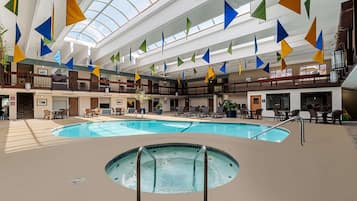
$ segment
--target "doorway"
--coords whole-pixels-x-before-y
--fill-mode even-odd
[[[70,90],[74,91],[78,90],[78,81],[77,83],[78,77],[78,72],[76,71],[69,71],[69,86]]]
[[[257,95],[255,96],[251,96],[250,99],[250,110],[255,111],[258,109],[261,109],[261,95]]]
[[[149,100],[148,101],[148,106],[149,112],[152,112],[153,110],[153,103],[151,99]]]
[[[33,94],[31,93],[17,93],[17,119],[33,119],[34,117],[34,101]]]
[[[69,116],[77,116],[79,115],[78,110],[78,98],[71,98],[73,97],[69,98]]]
[[[9,118],[9,96],[7,95],[0,95],[0,120],[5,120]]]
[[[32,77],[31,74],[33,73],[34,69],[33,65],[32,65],[17,63],[17,83],[19,87],[25,87],[25,83],[33,83]]]
[[[98,108],[99,104],[99,99],[97,98],[91,98],[90,101],[90,105],[91,109],[94,109]]]
[[[208,101],[209,99],[209,105],[208,103],[209,108],[209,112],[213,112],[214,105],[214,101],[213,98],[209,98]]]

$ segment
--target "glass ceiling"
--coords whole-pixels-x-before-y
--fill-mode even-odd
[[[124,25],[129,21],[141,13],[146,9],[153,4],[159,0],[94,0],[89,7],[84,13],[87,18],[86,20],[78,23],[72,28],[68,35],[68,37],[86,42],[93,44],[97,44]]]

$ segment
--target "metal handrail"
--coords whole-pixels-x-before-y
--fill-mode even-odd
[[[258,140],[258,137],[263,135],[270,131],[287,123],[295,120],[299,121],[300,125],[300,142],[302,147],[305,142],[305,135],[304,122],[303,118],[299,116],[295,116],[282,122],[271,127],[257,134],[252,137],[249,138],[252,139]]]
[[[194,159],[193,168],[193,184],[192,182],[193,188],[195,188],[196,182],[196,161],[199,156],[201,152],[204,152],[204,191],[204,201],[207,201],[208,193],[208,157],[207,150],[206,146],[202,146],[198,153],[196,155]]]
[[[141,201],[141,160],[142,152],[144,152],[146,153],[153,159],[154,163],[154,175],[153,192],[154,192],[156,188],[156,177],[157,173],[156,168],[156,158],[143,146],[144,147],[140,147],[137,153],[136,173],[136,181],[137,197],[137,201]]]

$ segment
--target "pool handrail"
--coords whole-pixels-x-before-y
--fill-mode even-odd
[[[157,161],[154,155],[147,150],[145,146],[143,146],[138,149],[136,161],[136,183],[137,197],[137,201],[141,201],[141,157],[143,152],[147,153],[153,160],[154,162],[154,175],[153,188],[153,192],[155,191],[156,187],[156,181],[157,169],[156,167],[157,163],[156,163]]]
[[[193,166],[193,181],[192,185],[194,189],[195,188],[196,182],[196,161],[199,156],[201,153],[202,151],[204,154],[204,192],[204,201],[207,201],[208,193],[208,160],[207,147],[203,145],[199,151],[197,153],[194,159]]]
[[[274,129],[286,124],[287,123],[296,120],[300,123],[300,143],[302,147],[305,142],[305,132],[304,121],[302,117],[298,116],[295,116],[291,118],[277,124],[267,129],[260,132],[252,137],[249,138],[252,139],[258,140],[258,136],[259,137]]]

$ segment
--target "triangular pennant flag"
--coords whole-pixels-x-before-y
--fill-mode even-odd
[[[132,61],[132,49],[130,47],[129,56],[129,60],[131,64]]]
[[[15,43],[16,45],[19,41],[21,37],[21,32],[19,27],[17,23],[16,24],[16,36]]]
[[[180,57],[177,57],[177,66],[181,66],[184,62]]]
[[[259,1],[261,2],[251,14],[251,16],[259,19],[266,20],[266,0],[261,0],[263,1]],[[251,4],[252,7],[252,3],[254,3],[253,1]]]
[[[13,62],[16,63],[17,63],[25,59],[26,58],[25,55],[21,49],[17,44],[15,44],[14,51]]]
[[[137,81],[141,79],[141,77],[137,70],[136,69],[135,76],[135,81]]]
[[[65,65],[67,68],[73,70],[74,68],[74,61],[73,56]]]
[[[233,44],[232,41],[231,41],[228,47],[227,52],[232,55],[233,52],[232,51]]]
[[[238,12],[232,7],[231,7],[227,1],[225,1],[224,6],[224,28],[225,30],[238,14]]]
[[[193,72],[195,74],[197,74],[197,71],[194,67]]]
[[[225,74],[226,74],[226,62],[224,62],[224,63],[220,69],[221,72]]]
[[[191,58],[191,61],[195,63],[196,61],[196,53],[194,52]]]
[[[205,83],[208,83],[209,79],[208,77],[208,73],[207,72],[204,80]]]
[[[270,63],[267,63],[267,64],[264,68],[263,70],[268,73],[270,73]]]
[[[282,40],[281,43],[281,56],[284,60],[293,50],[293,48],[291,48],[289,44],[284,40]]]
[[[278,62],[280,62],[282,58],[280,53],[278,52],[276,52],[277,63]]]
[[[258,48],[257,39],[255,35],[254,38],[254,44],[255,50],[255,54],[257,54],[258,50]]]
[[[121,58],[121,56],[120,52],[117,52],[116,57],[115,55],[115,60],[118,62],[120,62]]]
[[[99,78],[100,76],[100,67],[97,65],[95,65],[94,70],[93,68],[92,74]]]
[[[155,65],[153,63],[150,67],[151,73],[153,76],[155,73]]]
[[[93,62],[91,58],[89,61],[88,70],[92,72],[94,70],[93,66]]]
[[[164,51],[165,41],[165,36],[163,31],[162,34],[161,40],[162,46],[162,55]]]
[[[113,54],[110,59],[113,64],[115,63],[115,55]]]
[[[191,21],[187,16],[186,21],[186,39],[188,35],[191,27],[192,26],[192,22]]]
[[[212,66],[209,66],[208,69],[207,75],[208,73],[208,79],[214,79],[216,76],[215,72]]]
[[[287,65],[284,58],[283,60],[282,58],[281,63],[281,70],[285,70],[287,67]]]
[[[321,29],[321,31],[316,42],[316,48],[320,50],[323,50],[324,46],[323,48],[324,44],[323,46],[323,32]]]
[[[243,67],[242,68],[242,63],[240,61],[238,68],[239,77],[242,73]]]
[[[18,14],[18,0],[10,0],[5,6],[8,10],[12,12],[17,16]]]
[[[306,0],[304,3],[306,11],[308,18],[309,20],[310,18],[310,0]]]
[[[324,64],[324,51],[322,50],[318,50],[315,54],[313,58],[314,61],[319,63],[320,64]]]
[[[57,50],[57,51],[53,58],[54,58],[55,61],[60,65],[61,65],[61,54],[60,50]]]
[[[316,47],[316,16],[315,18],[306,36],[305,35],[305,40],[309,42],[309,43],[315,47]]]
[[[277,21],[277,43],[278,43],[283,40],[287,37],[290,35],[286,32],[286,31],[278,19]]]
[[[145,39],[141,44],[139,48],[139,49],[145,53],[147,52],[147,44]]]
[[[52,52],[52,50],[46,45],[45,45],[43,40],[41,38],[41,45],[40,52],[40,56],[44,56]]]
[[[67,0],[66,13],[66,26],[68,26],[84,20],[86,19],[86,18],[83,13],[77,2],[77,0]]]
[[[164,73],[168,72],[167,71],[167,67],[168,68],[165,60],[163,67],[164,65]]]
[[[264,62],[259,58],[261,57],[256,56],[256,68],[258,68],[264,64]]]
[[[299,14],[301,13],[301,0],[280,0],[279,3],[280,4],[289,9]]]
[[[208,49],[202,58],[204,60],[208,63],[210,63],[210,49]]]
[[[36,31],[41,34],[41,35],[49,40],[52,40],[52,17],[49,17],[49,18],[42,23],[42,24],[35,28]]]

